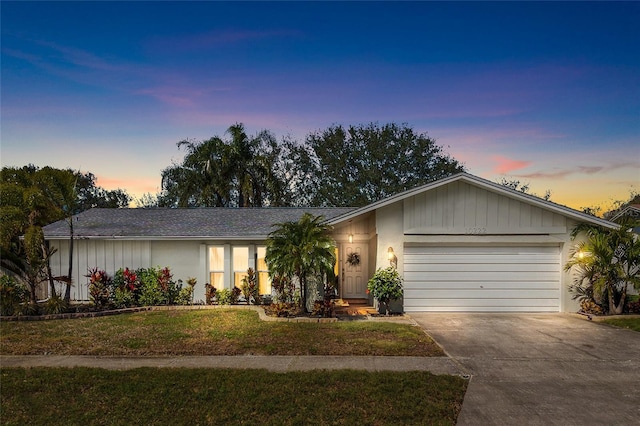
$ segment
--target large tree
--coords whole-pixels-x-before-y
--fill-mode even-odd
[[[330,274],[334,267],[336,261],[335,254],[336,243],[330,236],[331,226],[326,224],[323,216],[314,216],[306,212],[297,222],[287,222],[276,224],[276,229],[268,237],[265,260],[269,269],[269,273],[272,277],[283,276],[297,279],[300,285],[303,308],[308,311],[307,300],[307,282],[312,275],[323,276]]]
[[[67,220],[70,230],[70,250],[68,278],[58,277],[67,283],[65,299],[70,300],[70,289],[73,264],[73,215],[93,207],[126,207],[131,199],[124,190],[109,191],[97,186],[95,176],[90,173],[83,173],[69,169],[60,169],[49,167],[39,168],[31,164],[20,168],[4,167],[0,173],[0,248],[3,259],[7,259],[14,267],[22,265],[28,266],[36,274],[34,267],[40,263],[35,260],[39,252],[45,261],[53,252],[42,240],[41,248],[36,248],[38,239],[31,239],[31,247],[26,247],[27,237],[22,244],[18,238],[22,235],[41,235],[41,226],[63,219]],[[55,291],[50,273],[48,273],[53,296]],[[11,266],[3,262],[6,270],[12,271]],[[46,262],[41,263],[46,266]]]
[[[417,133],[406,124],[399,125],[394,123],[381,125],[373,124],[344,127],[339,125],[309,135],[304,144],[289,143],[287,164],[292,187],[299,203],[318,206],[362,206],[408,189],[463,171],[463,165],[444,152],[443,148],[425,134]]]
[[[236,124],[228,128],[227,133],[231,138],[226,141],[217,136],[201,142],[185,140],[178,142],[178,147],[187,149],[182,164],[175,164],[162,171],[162,192],[159,197],[159,204],[163,206],[178,207],[256,207],[289,205],[291,198],[284,177],[284,170],[279,165],[282,148],[268,131],[263,131],[253,138],[247,135],[242,124]]]

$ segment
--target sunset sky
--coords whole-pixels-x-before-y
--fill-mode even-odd
[[[94,173],[103,188],[121,188],[136,196],[160,191],[160,171],[185,155],[175,145],[182,139],[203,140],[223,133],[232,123],[244,123],[250,135],[267,128],[279,138],[288,135],[298,139],[334,124],[404,123],[432,137],[472,173],[489,180],[519,179],[540,195],[550,188],[553,201],[576,208],[608,204],[640,189],[640,2],[501,3],[417,2],[235,2],[1,2],[1,162],[2,166],[45,165]]]

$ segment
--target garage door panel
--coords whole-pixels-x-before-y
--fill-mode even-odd
[[[405,282],[404,303],[406,311],[467,311],[522,312],[559,312],[561,267],[559,246],[529,246],[419,247],[407,246],[404,255],[404,276]]]
[[[406,248],[409,254],[414,255],[421,255],[430,254],[439,256],[443,255],[452,254],[479,255],[506,254],[540,255],[549,254],[553,255],[558,253],[558,247],[553,245],[545,246],[538,246],[534,245],[528,246],[524,245],[520,246],[497,246],[481,245],[479,246],[407,246]]]
[[[465,298],[474,299],[493,299],[497,300],[518,299],[554,299],[556,303],[559,296],[559,291],[552,289],[507,289],[479,289],[465,289],[464,294]],[[410,290],[405,289],[405,297],[409,299],[449,299],[453,292],[449,289]],[[456,300],[462,300],[461,297]]]
[[[523,307],[513,306],[474,306],[470,307],[450,306],[426,306],[422,305],[418,307],[406,307],[405,310],[407,313],[416,312],[502,312],[507,313],[512,312],[518,312],[527,313],[534,312],[538,313],[549,312],[549,313],[558,312],[558,309],[556,305],[547,307],[541,306],[536,306],[532,307],[528,306]]]
[[[530,300],[517,298],[509,299],[462,299],[456,299],[455,305],[465,309],[476,307],[535,307],[555,307],[557,311],[557,300],[553,299],[532,299]],[[427,301],[429,306],[438,307],[455,306],[451,302],[451,299],[413,299],[410,303],[405,302],[405,308],[424,306]]]
[[[535,289],[539,290],[548,289],[558,290],[557,281],[519,281],[516,286],[513,281],[505,282],[500,282],[496,281],[479,283],[478,282],[460,281],[435,282],[428,286],[429,289],[440,289],[454,291],[459,290],[476,289],[480,288],[489,289],[511,289],[515,288],[522,289]],[[426,288],[421,283],[414,281],[405,280],[404,287],[405,291],[410,290],[418,290]]]
[[[557,272],[559,269],[559,263],[504,263],[495,261],[482,264],[454,263],[443,264],[439,263],[427,264],[419,264],[405,265],[405,272],[420,272],[424,273],[441,272],[455,273],[468,271],[473,272],[493,272],[498,270],[505,272],[535,272],[548,271]]]
[[[456,264],[460,262],[460,254],[426,255],[418,255],[410,254],[405,256],[405,265],[409,266],[422,265],[426,263],[452,264]],[[535,263],[557,263],[558,259],[557,254],[545,254],[541,255],[525,254],[503,254],[499,255],[500,263],[506,264],[509,263],[521,263],[531,258]],[[495,262],[497,258],[496,254],[491,255],[465,255],[465,263],[472,264],[482,264]]]
[[[415,274],[417,280],[425,282],[438,282],[450,280],[468,281],[475,282],[489,282],[493,281],[514,282],[518,282],[518,276],[512,272],[474,272],[460,271],[455,273],[445,272],[428,272],[428,279],[420,278],[420,276],[424,277],[426,273]],[[528,275],[535,275],[536,280],[549,281],[557,280],[559,274],[556,272],[539,272],[530,271],[520,273],[522,280]],[[410,272],[404,275],[407,281],[412,275]]]

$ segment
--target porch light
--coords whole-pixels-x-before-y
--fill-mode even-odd
[[[389,247],[388,250],[388,258],[390,262],[390,266],[397,268],[397,256],[396,256],[392,247]]]
[[[349,243],[353,243],[353,234],[349,234],[348,237],[348,241]]]

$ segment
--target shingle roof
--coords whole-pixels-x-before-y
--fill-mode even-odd
[[[266,237],[274,229],[273,224],[291,221],[297,221],[306,211],[318,217],[322,215],[328,220],[353,210],[353,208],[220,208],[148,209],[110,209],[94,208],[74,216],[74,235],[79,238],[197,238],[258,239]],[[46,239],[60,239],[69,238],[69,228],[67,222],[63,220],[43,227]]]

